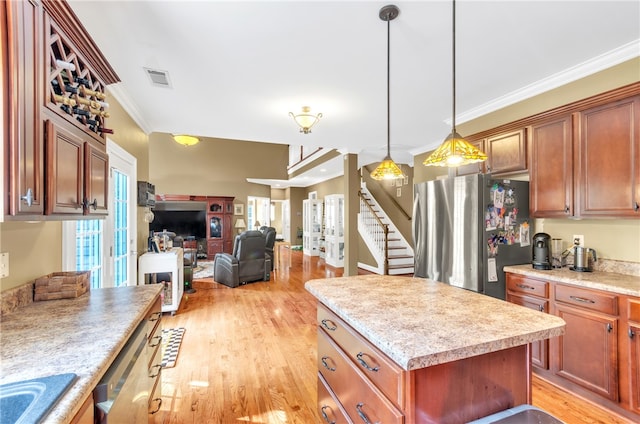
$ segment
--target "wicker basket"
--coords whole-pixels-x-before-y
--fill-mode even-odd
[[[90,271],[83,271],[79,272],[56,272],[37,278],[34,283],[34,301],[51,300],[78,297],[85,293],[89,290]]]

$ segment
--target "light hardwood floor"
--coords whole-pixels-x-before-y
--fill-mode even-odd
[[[162,407],[153,417],[154,424],[298,423],[309,424],[322,422],[316,410],[317,380],[316,343],[316,301],[304,288],[304,283],[310,279],[338,276],[334,270],[324,267],[322,261],[292,251],[292,268],[273,272],[270,282],[258,282],[232,289],[208,279],[194,281],[195,294],[185,294],[179,312],[175,316],[163,315],[163,328],[182,327],[186,329],[176,366],[162,370]],[[533,404],[545,410],[569,424],[606,424],[627,422],[592,404],[570,395],[539,379],[534,377]]]

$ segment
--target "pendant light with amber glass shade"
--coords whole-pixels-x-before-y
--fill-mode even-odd
[[[388,5],[380,9],[379,15],[380,19],[387,22],[387,154],[383,160],[371,174],[371,177],[376,180],[388,180],[406,177],[399,166],[391,159],[390,152],[390,77],[390,21],[396,18],[399,13],[398,7],[394,5]]]
[[[429,166],[438,166],[455,167],[483,161],[487,160],[487,155],[465,140],[456,130],[456,59],[455,50],[456,44],[455,40],[456,14],[455,0],[453,0],[453,41],[452,45],[453,97],[452,102],[453,106],[452,117],[452,131],[442,144],[426,158],[423,164]]]

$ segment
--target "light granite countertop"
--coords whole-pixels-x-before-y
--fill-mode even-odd
[[[611,292],[619,294],[640,297],[640,277],[636,276],[611,272],[596,271],[590,272],[580,272],[572,271],[567,267],[549,270],[539,270],[533,269],[531,264],[523,265],[504,266],[503,271],[528,276],[534,278],[551,280],[564,283]]]
[[[0,325],[0,384],[64,373],[75,373],[78,377],[54,408],[45,418],[44,423],[53,424],[70,422],[104,374],[137,326],[144,318],[147,311],[161,291],[161,284],[115,288],[95,289],[77,298],[35,302],[1,318]]]
[[[501,350],[564,334],[565,323],[561,318],[429,279],[394,276],[367,275],[310,280],[304,285],[308,291],[406,371],[413,370]]]

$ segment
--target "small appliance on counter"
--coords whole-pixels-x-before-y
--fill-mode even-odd
[[[550,235],[545,233],[536,233],[533,238],[532,251],[532,264],[534,269],[541,270],[549,270],[552,268],[551,263],[551,244],[550,246],[551,239]]]
[[[587,248],[582,246],[574,246],[574,266],[569,268],[570,270],[580,272],[593,272],[593,262],[597,261],[597,255],[595,250],[591,248]]]

